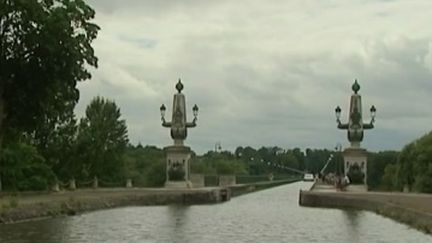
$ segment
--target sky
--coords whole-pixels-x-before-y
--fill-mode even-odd
[[[374,104],[377,109],[375,129],[366,131],[362,146],[372,151],[401,149],[406,144],[432,130],[432,27],[432,2],[428,0],[409,1],[397,0],[321,0],[265,0],[182,0],[87,0],[97,13],[94,22],[102,28],[93,44],[100,67],[91,70],[93,78],[79,84],[80,101],[76,108],[78,117],[83,116],[86,107],[92,98],[98,95],[114,100],[118,104],[127,123],[131,143],[162,147],[173,144],[168,129],[161,126],[159,106],[163,103],[167,106],[167,119],[171,119],[172,101],[177,80],[182,78],[189,120],[193,118],[192,105],[199,105],[198,126],[189,130],[186,144],[199,153],[214,149],[216,143],[220,143],[223,150],[233,150],[238,146],[278,146],[282,148],[334,148],[337,143],[348,146],[346,130],[337,130],[334,109],[338,104],[342,109],[342,122],[346,122],[352,83],[358,78],[361,88],[364,123],[370,120],[369,107]]]

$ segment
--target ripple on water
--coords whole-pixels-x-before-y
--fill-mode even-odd
[[[410,242],[423,243],[432,242],[432,237],[423,233],[391,220],[369,212],[350,210],[308,208],[298,207],[298,196],[299,190],[309,187],[309,183],[299,182],[237,197],[228,202],[215,205],[133,207],[98,211],[78,216],[52,219],[40,221],[0,226],[0,242],[21,243],[33,242],[50,243],[57,243],[61,242],[70,243],[95,243],[99,242],[114,243],[162,242],[286,242],[307,243],[312,242],[357,243],[362,242],[403,243]]]

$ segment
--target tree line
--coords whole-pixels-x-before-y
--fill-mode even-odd
[[[54,183],[74,178],[82,182],[97,177],[108,185],[118,184],[126,178],[132,178],[136,184],[147,186],[161,186],[165,179],[164,150],[153,146],[131,145],[128,140],[126,121],[122,119],[120,109],[113,100],[97,96],[87,105],[84,118],[78,119],[73,111],[79,99],[77,83],[91,79],[90,68],[97,68],[98,61],[92,45],[100,29],[93,21],[96,12],[83,0],[0,0],[0,187],[9,190],[44,190]],[[284,149],[277,147],[264,147],[257,149],[250,147],[238,147],[234,152],[224,151],[211,151],[192,158],[192,171],[196,173],[255,175],[294,173],[295,170],[318,174],[333,153],[332,161],[327,168],[329,172],[341,173],[341,153],[325,149]],[[410,190],[422,192],[432,192],[432,135],[428,134],[404,147],[402,151],[389,151],[370,153],[368,168],[369,188],[380,190]]]
[[[382,185],[385,190],[406,191],[422,192],[427,193],[432,193],[432,132],[429,133],[406,145],[402,150],[397,158],[397,162],[386,165],[384,169],[384,174],[382,180]]]

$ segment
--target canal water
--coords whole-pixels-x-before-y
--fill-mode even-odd
[[[370,212],[349,210],[308,208],[298,207],[298,196],[299,190],[309,188],[311,183],[299,182],[237,197],[228,202],[214,205],[186,206],[167,206],[133,207],[99,211],[72,217],[67,217],[8,225],[0,225],[0,243],[7,243],[62,243],[95,243],[99,242],[114,243],[169,242],[222,242],[226,243],[237,242],[285,242],[304,243],[308,242],[355,243],[359,242],[396,243],[405,243],[409,242],[422,243],[432,242],[432,237],[409,227]]]

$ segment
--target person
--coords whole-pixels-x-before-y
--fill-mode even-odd
[[[350,180],[348,176],[346,175],[345,174],[344,181],[345,185],[346,185],[350,184]]]

